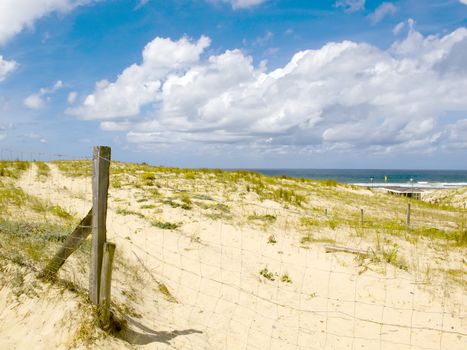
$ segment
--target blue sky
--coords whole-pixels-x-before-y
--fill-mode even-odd
[[[98,0],[0,0],[0,149],[18,152],[61,153],[71,157],[90,156],[92,145],[112,145],[114,159],[191,167],[400,168],[467,168],[467,0],[388,1],[340,0],[327,1],[235,0],[158,0],[140,1]]]

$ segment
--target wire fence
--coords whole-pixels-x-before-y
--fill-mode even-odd
[[[463,209],[441,208],[420,202],[381,195],[366,190],[330,188],[305,194],[308,204],[300,205],[259,198],[255,192],[246,190],[242,180],[231,183],[219,181],[215,172],[190,173],[134,165],[130,170],[125,164],[116,162],[111,171],[107,225],[107,237],[118,244],[113,285],[114,310],[122,313],[129,325],[120,338],[136,346],[182,349],[464,349],[467,342],[467,321],[466,298],[467,290],[465,234],[466,213]],[[0,150],[4,172],[1,177],[2,207],[0,231],[4,235],[20,234],[23,241],[1,245],[0,252],[11,257],[29,248],[29,260],[37,271],[41,270],[66,236],[92,207],[91,165],[90,158]],[[85,291],[88,287],[90,247],[86,244],[63,265],[60,275]],[[16,160],[29,162],[20,169],[12,165]],[[407,202],[411,203],[410,224],[407,228]],[[26,247],[22,242],[26,240],[36,242]],[[5,176],[6,171],[14,171],[13,176]],[[344,249],[330,252],[329,247]]]

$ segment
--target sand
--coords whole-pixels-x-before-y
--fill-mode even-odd
[[[445,276],[437,276],[436,269],[430,276],[411,269],[406,271],[386,263],[362,265],[351,253],[325,253],[326,242],[300,244],[303,233],[296,223],[303,211],[271,200],[261,201],[252,192],[240,197],[237,193],[224,194],[213,188],[209,196],[211,200],[198,201],[212,206],[219,202],[230,206],[229,218],[213,219],[205,214],[211,212],[196,204],[190,211],[162,204],[150,209],[140,209],[147,202],[138,200],[144,193],[144,189],[126,187],[110,190],[108,220],[108,239],[117,244],[117,258],[122,262],[114,272],[113,295],[114,301],[133,310],[125,315],[129,326],[116,338],[102,335],[88,344],[76,341],[76,325],[86,319],[86,309],[80,306],[81,300],[70,292],[61,293],[58,287],[39,284],[37,295],[24,295],[15,300],[11,280],[0,289],[0,349],[40,349],[86,347],[94,348],[175,349],[465,349],[467,344],[466,284],[455,284]],[[38,180],[34,166],[16,182],[25,192],[61,206],[78,218],[84,216],[91,207],[91,183],[89,178],[71,178],[62,174],[55,165],[50,164],[51,172],[47,179]],[[427,261],[439,259],[439,266],[466,268],[465,250],[455,249],[447,256],[445,251],[426,253],[424,243],[400,245],[422,266]],[[86,274],[80,274],[70,260],[61,272],[63,278],[72,278],[86,288]],[[316,228],[316,235],[337,238],[350,235],[345,228]],[[372,240],[354,237],[345,242],[349,246],[361,249],[372,248]],[[151,225],[152,218],[181,224],[176,230],[161,229]],[[170,188],[161,180],[163,195],[177,194],[185,182],[170,183]],[[311,206],[333,208],[334,202],[318,197],[310,200]],[[252,215],[273,215],[278,219],[272,224],[247,217]],[[121,213],[121,207],[146,214],[144,218]],[[370,197],[375,195],[369,190],[344,189]],[[172,299],[159,290],[160,283],[169,289]],[[265,268],[272,273],[271,280],[259,274]],[[4,275],[11,276],[13,267],[9,266]],[[35,274],[23,272],[32,280]],[[276,243],[268,243],[272,235]]]

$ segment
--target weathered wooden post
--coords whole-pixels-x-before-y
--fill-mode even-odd
[[[410,229],[410,222],[411,208],[411,204],[409,203],[408,202],[407,211],[406,228],[408,232]]]
[[[62,246],[50,261],[40,276],[47,278],[54,278],[60,268],[65,262],[68,257],[76,250],[87,237],[91,231],[92,215],[92,208],[74,230],[66,239]]]
[[[97,305],[99,304],[99,294],[103,254],[103,248],[106,241],[106,227],[107,201],[109,182],[109,172],[111,152],[110,147],[102,146],[95,146],[93,150],[93,170],[92,187],[93,197],[92,220],[92,244],[91,253],[90,274],[89,295],[92,302]]]
[[[361,227],[363,227],[364,221],[364,210],[362,209],[360,209],[360,219]]]
[[[99,305],[100,315],[100,319],[101,325],[104,330],[108,330],[110,326],[110,310],[111,288],[111,283],[112,269],[113,259],[116,247],[114,243],[106,242],[104,245],[102,266],[100,284]]]

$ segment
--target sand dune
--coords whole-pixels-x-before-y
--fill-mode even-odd
[[[109,196],[108,239],[118,244],[113,284],[113,313],[125,323],[123,329],[111,336],[94,326],[91,307],[86,300],[88,263],[86,250],[70,258],[60,272],[60,278],[82,289],[77,292],[64,289],[63,285],[38,281],[34,271],[7,259],[1,273],[0,310],[0,349],[48,348],[240,349],[464,349],[467,341],[466,297],[467,293],[465,228],[465,213],[453,208],[412,202],[412,232],[404,231],[406,200],[347,186],[289,179],[268,178],[253,174],[169,169],[114,163]],[[18,179],[2,179],[4,186],[10,185],[21,189],[27,196],[61,208],[72,215],[74,224],[91,208],[91,184],[89,176],[75,176],[69,162],[48,164],[47,176],[39,176],[36,163],[26,169]],[[7,202],[9,209],[1,217],[5,220],[30,220],[44,224],[62,220],[48,211],[40,214],[25,200],[20,209]],[[367,256],[344,253],[325,253],[325,245],[340,245],[369,252]],[[0,248],[9,257],[12,253],[12,244]],[[32,263],[38,271],[50,254],[41,261]],[[360,224],[360,208],[364,209],[364,225]],[[22,276],[24,283],[15,282],[15,276]]]

